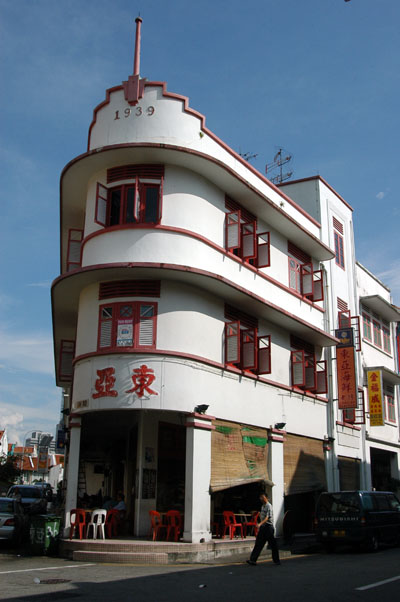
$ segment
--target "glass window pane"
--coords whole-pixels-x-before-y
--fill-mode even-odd
[[[114,225],[119,224],[120,218],[121,194],[121,189],[116,189],[111,191],[110,210],[110,218],[109,220],[110,226]]]
[[[144,208],[143,221],[147,223],[154,223],[158,221],[158,206],[159,186],[146,186],[144,189],[144,197],[143,202]]]
[[[126,195],[126,206],[125,223],[132,223],[136,222],[135,213],[135,186],[131,186],[127,188]]]

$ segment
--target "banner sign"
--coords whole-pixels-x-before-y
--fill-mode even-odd
[[[382,372],[378,370],[367,371],[368,390],[370,421],[370,426],[384,426],[383,403],[383,393]]]
[[[117,346],[133,346],[133,321],[127,319],[125,320],[118,320],[117,333]]]
[[[39,447],[38,456],[38,469],[41,470],[46,471],[48,467],[48,447]]]
[[[336,349],[337,376],[338,390],[338,405],[339,409],[343,409],[356,408],[358,404],[356,375],[355,366],[354,347],[341,347],[338,345]]]

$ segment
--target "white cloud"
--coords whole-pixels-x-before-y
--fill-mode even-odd
[[[381,191],[382,192],[379,192],[376,196],[377,199],[382,200],[385,196],[385,192]]]
[[[377,273],[377,277],[389,287],[391,291],[393,299],[395,304],[400,306],[400,260],[397,261],[390,264],[389,268]]]
[[[8,371],[18,370],[27,372],[54,375],[53,342],[51,336],[46,333],[33,333],[21,334],[17,332],[13,333],[0,329],[0,339],[2,343],[0,347],[0,360],[1,364]]]
[[[31,431],[37,431],[48,432],[54,435],[56,426],[58,419],[58,414],[57,410],[50,413],[48,407],[32,408],[18,404],[18,411],[10,404],[0,402],[0,429],[6,429],[7,433],[7,438],[9,443],[16,443],[20,445],[24,443],[26,436]]]

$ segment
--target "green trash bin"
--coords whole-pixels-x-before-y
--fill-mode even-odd
[[[54,515],[33,515],[30,520],[30,552],[36,555],[52,555],[58,552],[60,525],[61,517]]]

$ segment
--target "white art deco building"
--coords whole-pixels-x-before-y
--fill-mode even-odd
[[[79,495],[126,493],[130,534],[138,536],[149,533],[149,510],[180,509],[184,514],[184,541],[210,540],[215,515],[226,509],[249,511],[258,507],[258,492],[268,488],[280,530],[285,512],[300,510],[300,528],[310,528],[315,494],[323,489],[339,487],[340,477],[360,486],[370,486],[371,447],[387,450],[385,440],[389,435],[392,477],[398,475],[398,397],[393,393],[394,421],[381,429],[375,446],[371,430],[337,408],[334,358],[338,310],[352,317],[360,315],[360,307],[382,311],[380,326],[399,319],[386,288],[382,299],[382,285],[355,263],[351,208],[320,177],[277,188],[205,126],[205,117],[189,107],[188,98],[167,91],[166,83],[141,79],[139,69],[141,19],[137,19],[134,73],[124,83],[107,90],[105,100],[95,108],[86,152],[70,161],[61,175],[61,273],[52,286],[54,338],[58,385],[65,388],[69,406],[69,444],[66,477],[66,524]],[[375,366],[385,365],[388,385],[397,383],[393,345],[390,353],[368,359]],[[363,384],[363,361],[358,353],[360,388]],[[347,266],[338,264],[341,243]],[[371,282],[376,303],[368,293]]]

